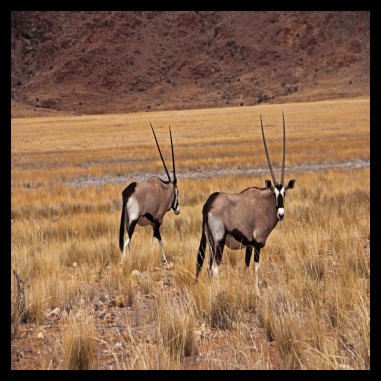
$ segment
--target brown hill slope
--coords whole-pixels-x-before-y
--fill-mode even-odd
[[[272,103],[358,96],[369,96],[370,80],[370,12],[198,12],[194,11],[134,12],[47,12],[11,12],[11,92],[12,116],[39,115],[49,112],[90,113],[116,113],[147,110],[182,109],[250,105],[265,102]]]

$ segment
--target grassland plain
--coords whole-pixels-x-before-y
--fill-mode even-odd
[[[11,142],[11,369],[370,369],[370,363],[370,159],[369,98],[232,108],[121,114],[12,119]],[[279,168],[282,144],[282,108],[286,119],[286,179],[296,178],[296,187],[287,194],[285,220],[274,229],[261,253],[260,288],[263,296],[257,298],[254,291],[253,269],[244,273],[244,252],[225,250],[219,281],[209,282],[205,269],[201,273],[199,284],[193,285],[196,258],[201,232],[201,208],[210,193],[220,191],[236,193],[250,186],[262,187],[269,174],[260,131],[259,114],[263,118],[270,156],[275,168]],[[137,227],[132,244],[132,252],[125,264],[121,265],[118,243],[122,191],[129,182],[143,179],[149,174],[165,177],[149,126],[149,120],[155,128],[167,165],[171,168],[168,124],[172,129],[182,212],[176,217],[171,211],[165,216],[161,231],[169,265],[163,266],[160,261],[159,248],[151,245],[152,232],[150,228]]]

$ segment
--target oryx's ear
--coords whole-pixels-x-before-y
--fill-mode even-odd
[[[288,189],[293,189],[295,185],[295,181],[297,180],[293,179],[292,180],[291,179],[286,187],[286,191]]]
[[[272,185],[271,180],[265,180],[265,186],[267,189],[271,189],[272,187]]]

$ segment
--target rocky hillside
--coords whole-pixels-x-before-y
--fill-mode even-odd
[[[11,92],[12,116],[40,115],[46,113],[59,112],[83,114],[94,113],[116,113],[151,110],[180,109],[252,105],[263,102],[275,103],[359,96],[368,96],[370,87],[370,12],[249,12],[143,11],[77,12],[38,11],[32,12],[11,12]]]

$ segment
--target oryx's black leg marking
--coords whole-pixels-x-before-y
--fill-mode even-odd
[[[223,250],[225,245],[226,238],[223,238],[217,242],[215,253],[216,257],[216,261],[217,265],[220,265],[222,261]]]
[[[137,220],[132,220],[134,221],[130,221],[127,229],[129,238],[130,240],[131,241],[133,233],[135,229],[137,222]]]
[[[258,276],[259,266],[259,262],[261,245],[257,243],[255,243],[254,246],[254,260],[255,278],[255,288],[257,296],[260,296],[259,287],[259,279],[258,281],[259,275]]]
[[[248,246],[246,247],[245,262],[247,267],[249,267],[250,262],[252,254],[253,248],[252,246]]]
[[[154,225],[153,229],[154,228],[153,238],[158,240],[160,245],[162,257],[162,262],[164,263],[168,262],[167,261],[163,248],[160,232],[159,228],[160,230],[161,223],[157,221],[155,221]]]
[[[156,221],[154,225],[154,230],[153,237],[157,239],[160,243],[161,240],[160,230],[159,232],[159,230],[161,225],[160,223]]]
[[[255,251],[254,249],[254,261],[258,263],[259,263],[260,252],[261,246],[259,244],[255,244],[254,247]]]

